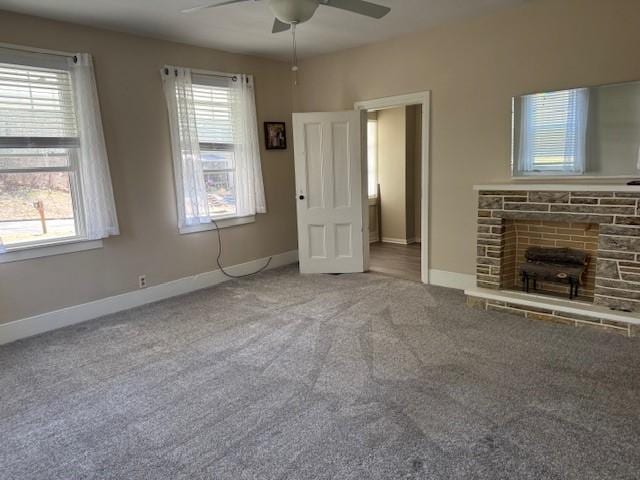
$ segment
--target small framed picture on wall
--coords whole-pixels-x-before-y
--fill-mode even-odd
[[[285,122],[264,122],[265,144],[267,150],[282,149],[287,149]]]

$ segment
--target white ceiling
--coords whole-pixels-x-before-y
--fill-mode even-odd
[[[271,34],[273,17],[265,1],[240,3],[189,14],[179,13],[183,9],[209,2],[205,0],[0,0],[0,9],[105,28],[240,53],[251,54],[285,60],[290,56],[291,36],[289,32]],[[306,57],[380,41],[407,33],[428,28],[457,19],[490,13],[500,8],[521,4],[527,0],[372,0],[391,7],[391,12],[380,21],[321,5],[311,20],[299,26],[297,31],[299,56]]]

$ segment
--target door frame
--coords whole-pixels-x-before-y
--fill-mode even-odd
[[[421,279],[424,284],[430,284],[429,262],[429,225],[430,213],[429,209],[430,185],[430,126],[431,90],[413,93],[355,102],[353,107],[357,110],[375,110],[421,104],[422,126],[421,138],[422,142],[421,183]],[[369,259],[369,245],[368,236],[365,236],[365,260]],[[365,182],[368,176],[367,164],[365,160],[363,167],[363,178]],[[368,193],[366,187],[363,191],[363,203],[368,206]],[[366,214],[368,220],[368,209]],[[364,265],[368,267],[368,262]]]

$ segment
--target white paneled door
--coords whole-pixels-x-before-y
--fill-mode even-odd
[[[363,272],[366,266],[365,233],[368,229],[364,197],[366,190],[366,180],[363,176],[363,165],[366,141],[365,112],[356,111],[293,114],[293,120],[299,255],[301,273],[338,273]]]

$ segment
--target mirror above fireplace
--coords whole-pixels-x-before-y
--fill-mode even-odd
[[[512,98],[512,174],[514,178],[555,177],[640,178],[640,81],[627,83],[562,90],[525,95]]]

